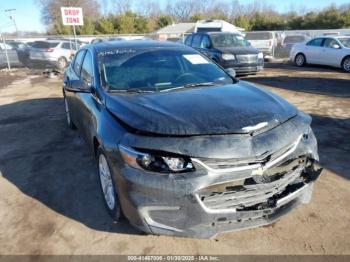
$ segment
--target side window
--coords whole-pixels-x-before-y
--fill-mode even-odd
[[[203,35],[203,36],[200,47],[203,48],[210,48],[211,43],[210,39],[208,35]]]
[[[93,79],[93,70],[92,61],[92,57],[89,51],[87,51],[82,65],[81,74],[81,78],[84,82],[88,83],[92,83]]]
[[[80,75],[80,70],[82,65],[82,61],[84,56],[85,50],[80,50],[82,51],[79,51],[76,55],[74,62],[73,68],[76,74],[79,75]]]
[[[193,35],[191,34],[192,35],[188,35],[185,41],[185,44],[190,46],[192,41]]]
[[[201,35],[199,34],[195,34],[193,37],[192,43],[192,47],[200,47],[201,39]]]
[[[308,46],[314,46],[318,47],[322,46],[323,40],[325,39],[321,38],[317,38],[312,40],[307,43]]]
[[[70,44],[65,42],[64,44],[63,42],[61,47],[64,49],[70,49]]]
[[[337,45],[339,46],[339,44],[336,40],[331,38],[327,38],[324,42],[324,47],[331,48],[335,48],[332,46]]]

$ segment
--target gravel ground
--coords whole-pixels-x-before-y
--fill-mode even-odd
[[[319,67],[308,67],[300,69],[288,64],[266,64],[266,70],[256,75],[247,77],[243,79],[263,86],[279,94],[302,110],[313,116],[313,127],[319,142],[320,159],[326,170],[315,185],[312,203],[300,207],[271,226],[220,235],[211,240],[206,240],[159,236],[149,236],[141,234],[134,229],[125,221],[114,225],[105,211],[99,189],[94,160],[78,132],[69,130],[65,122],[60,78],[46,78],[41,74],[20,70],[9,76],[5,71],[0,73],[0,254],[170,254],[346,254],[350,254],[350,160],[350,75],[334,69]]]

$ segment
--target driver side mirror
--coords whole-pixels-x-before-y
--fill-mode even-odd
[[[340,49],[340,46],[338,44],[334,44],[333,43],[332,48],[336,49]]]
[[[236,71],[232,68],[228,68],[224,70],[227,71],[225,72],[233,78],[237,77],[236,76]]]

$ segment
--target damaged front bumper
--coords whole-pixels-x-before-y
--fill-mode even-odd
[[[317,143],[312,130],[307,139],[300,135],[291,143],[270,154],[251,160],[238,161],[229,159],[191,158],[195,168],[195,172],[180,174],[158,175],[147,171],[136,169],[126,165],[119,169],[120,163],[114,161],[112,167],[116,173],[121,175],[116,176],[119,195],[124,214],[133,225],[148,233],[203,238],[210,238],[219,233],[227,232],[266,225],[274,222],[282,216],[301,204],[310,202],[314,182],[319,176],[322,170],[318,163]]]

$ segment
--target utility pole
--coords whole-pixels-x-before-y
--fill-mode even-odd
[[[0,32],[0,38],[2,41],[3,47],[4,45],[4,50],[7,62],[9,72],[11,69],[11,67],[7,51],[7,48],[4,36],[1,34],[1,30]]]
[[[8,9],[4,10],[6,14],[8,11],[9,15],[9,18],[13,21],[15,28],[17,37],[19,36],[18,34],[18,30],[17,25],[15,19],[15,15],[13,14],[11,14],[17,10],[13,8],[14,9]]]

